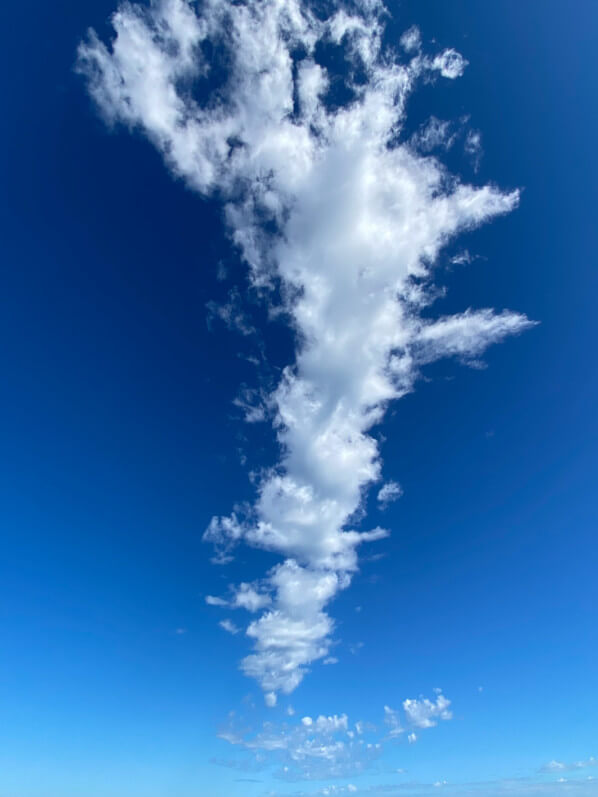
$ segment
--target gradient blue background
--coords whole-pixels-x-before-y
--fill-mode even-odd
[[[173,797],[260,794],[270,785],[264,773],[250,775],[263,783],[238,782],[239,772],[211,762],[235,753],[215,737],[218,727],[249,693],[257,702],[252,717],[268,716],[256,686],[236,671],[248,642],[225,634],[202,597],[262,571],[267,555],[247,550],[226,570],[212,566],[200,536],[210,517],[253,495],[246,470],[274,460],[270,431],[245,427],[232,403],[241,383],[255,384],[255,369],[238,355],[251,353],[253,342],[206,323],[206,301],[222,301],[232,284],[243,284],[243,270],[222,231],[219,205],[204,201],[173,180],[149,143],[120,129],[109,133],[98,119],[73,68],[76,47],[89,25],[105,32],[113,0],[12,4],[4,9],[1,136],[0,265],[0,524],[2,531],[2,658],[0,664],[0,797]],[[598,700],[596,685],[597,507],[596,243],[598,6],[592,1],[415,0],[392,5],[391,38],[416,21],[426,41],[458,48],[471,63],[462,80],[423,88],[410,103],[411,122],[471,114],[471,124],[482,131],[484,154],[478,174],[452,154],[448,161],[468,179],[524,189],[520,210],[459,241],[481,259],[438,275],[449,291],[437,312],[487,306],[523,311],[542,325],[488,352],[485,372],[444,363],[426,371],[430,379],[394,407],[383,428],[385,476],[401,481],[406,495],[384,516],[394,535],[367,552],[388,554],[381,560],[364,562],[361,573],[331,609],[339,624],[338,666],[316,667],[291,700],[301,714],[348,712],[352,718],[379,720],[382,708],[441,686],[453,703],[456,717],[386,759],[421,780],[472,780],[529,774],[550,758],[570,760],[596,755]],[[291,343],[282,326],[265,326],[263,307],[252,307],[272,365],[288,362]],[[229,270],[226,281],[216,279],[218,262]],[[239,447],[249,456],[246,469],[239,463]]]

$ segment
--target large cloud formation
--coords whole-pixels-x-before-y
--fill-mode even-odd
[[[262,613],[245,629],[255,648],[242,662],[242,670],[260,682],[269,705],[298,686],[311,663],[328,655],[333,624],[325,605],[349,584],[358,564],[357,546],[386,536],[386,530],[357,531],[350,526],[369,486],[381,479],[381,460],[371,428],[381,421],[388,404],[411,390],[422,365],[448,355],[472,361],[489,345],[524,330],[531,323],[521,314],[483,309],[429,321],[419,312],[432,301],[431,269],[442,247],[456,234],[515,208],[519,193],[462,184],[433,159],[401,140],[406,99],[418,80],[459,78],[468,63],[454,50],[424,55],[418,30],[412,28],[402,39],[403,56],[383,45],[385,9],[375,0],[331,5],[328,15],[300,0],[202,0],[198,7],[185,0],[156,0],[148,7],[124,3],[111,19],[115,35],[108,47],[92,31],[79,50],[79,69],[86,75],[90,92],[106,120],[139,129],[157,146],[171,170],[198,191],[221,199],[232,238],[248,266],[253,285],[267,291],[273,280],[282,285],[286,309],[296,334],[296,357],[267,401],[280,447],[280,460],[260,482],[255,505],[242,516],[214,518],[205,533],[223,563],[240,542],[279,553],[283,560],[257,584],[244,584],[228,598],[210,602]],[[344,55],[343,69],[333,74],[331,52]]]

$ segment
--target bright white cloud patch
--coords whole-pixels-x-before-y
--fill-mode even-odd
[[[114,39],[108,47],[92,33],[79,50],[79,68],[87,77],[91,94],[107,120],[141,130],[162,153],[171,170],[198,191],[222,198],[231,235],[249,267],[253,285],[267,290],[274,276],[282,282],[286,308],[297,335],[296,357],[267,401],[281,449],[280,461],[261,480],[255,505],[243,516],[213,518],[204,537],[216,545],[216,563],[229,562],[235,545],[242,542],[278,553],[284,560],[267,574],[259,593],[243,584],[229,600],[210,598],[209,603],[265,612],[246,628],[255,650],[241,662],[245,672],[259,681],[272,705],[278,692],[289,693],[299,684],[313,661],[328,657],[334,624],[324,608],[339,591],[348,587],[358,564],[357,547],[387,536],[380,527],[364,532],[350,527],[368,487],[380,479],[381,465],[377,442],[368,431],[382,420],[388,403],[412,390],[421,366],[448,355],[472,362],[491,344],[524,330],[531,322],[516,312],[471,311],[434,321],[419,317],[420,308],[432,302],[432,264],[450,237],[515,208],[519,193],[462,184],[448,177],[438,161],[420,156],[401,140],[405,101],[420,77],[459,77],[467,63],[454,49],[422,57],[419,32],[412,30],[402,38],[403,49],[417,54],[403,64],[395,53],[381,49],[383,8],[374,1],[337,10],[324,21],[298,0],[205,0],[198,14],[186,0],[158,0],[148,7],[125,3],[113,16]],[[230,72],[217,94],[209,95],[210,64],[201,53],[206,41],[224,56]],[[347,65],[342,75],[330,75],[326,63],[318,63],[316,45],[329,41],[344,47]],[[326,99],[332,78],[345,83],[352,100],[334,109]],[[235,299],[217,316],[249,333]],[[358,70],[367,80],[353,79]]]
[[[459,52],[453,49],[448,49],[435,57],[432,62],[433,68],[438,69],[443,77],[450,79],[454,79],[459,77],[463,74],[468,63]]]
[[[428,699],[408,699],[403,702],[403,707],[408,720],[414,727],[422,729],[429,728],[436,726],[438,720],[448,720],[452,719],[452,713],[449,708],[452,702],[441,694],[438,694],[435,702]]]

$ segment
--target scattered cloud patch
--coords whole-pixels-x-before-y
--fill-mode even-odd
[[[404,732],[399,719],[398,712],[388,706],[384,706],[385,719],[385,723],[389,728],[389,737],[392,738],[398,736]]]
[[[260,764],[274,768],[274,776],[290,781],[318,779],[333,777],[349,777],[362,773],[376,762],[386,747],[406,742],[411,745],[419,738],[413,728],[432,728],[438,719],[450,719],[446,699],[439,695],[439,705],[423,700],[427,707],[414,712],[396,710],[387,705],[383,709],[383,722],[379,727],[364,721],[351,722],[347,714],[320,715],[316,717],[305,715],[299,721],[265,722],[259,729],[236,730],[231,716],[231,723],[219,733],[221,738],[251,755],[244,764],[247,768]],[[411,710],[414,701],[403,701]],[[275,698],[266,693],[266,702]]]

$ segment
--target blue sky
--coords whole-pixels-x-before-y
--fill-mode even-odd
[[[159,69],[147,83],[133,83],[126,40],[119,61],[92,42],[76,73],[77,49],[91,27],[108,44],[113,1],[8,8],[3,91],[9,110],[3,132],[1,401],[3,562],[0,797],[375,794],[596,794],[596,509],[595,226],[596,174],[595,29],[598,13],[593,3],[409,2],[392,5],[382,40],[412,80],[396,140],[373,128],[383,111],[359,115],[356,143],[326,127],[350,94],[345,84],[352,74],[364,93],[391,79],[380,59],[362,60],[376,17],[332,46],[332,26],[312,54],[293,50],[297,94],[306,91],[292,128],[311,131],[318,155],[300,151],[282,136],[265,156],[263,142],[281,133],[254,90],[225,88],[235,63],[222,42],[199,47],[212,68],[207,77],[193,71],[199,49],[183,50],[191,19],[176,27],[177,3],[155,6],[171,24]],[[190,162],[156,87],[173,76],[189,121],[191,101],[244,102],[245,121],[226,116],[237,162],[197,149]],[[457,234],[440,223],[436,196],[454,197],[455,183],[429,191],[418,165],[437,157],[465,185],[492,186],[494,205],[479,194],[481,226]],[[428,306],[401,299],[401,321],[383,327],[347,286],[352,267],[374,298],[421,283],[411,272],[426,244],[436,252],[427,288],[439,296]],[[327,421],[335,443],[314,453],[305,446],[313,427],[300,424],[277,443],[276,414],[302,412],[308,403],[298,388],[309,382],[312,397],[349,403],[351,419]],[[307,490],[337,504],[345,525],[318,523],[295,540],[289,505],[255,500],[284,471],[303,502]],[[362,376],[394,351],[410,353],[392,388],[407,395],[379,402],[385,411],[371,428],[362,420],[377,385]],[[362,191],[369,197],[363,241],[346,223]],[[241,47],[235,57],[270,57],[236,22]],[[203,531],[234,511],[239,544],[230,548],[230,523],[211,526],[221,565]],[[363,534],[380,527],[391,534],[360,545],[341,535],[349,528]],[[299,72],[303,60],[327,69],[331,87],[316,96],[317,70]],[[102,88],[103,112],[117,119],[108,127],[89,93],[91,73]],[[376,497],[382,486],[396,481],[404,494],[384,508]],[[250,584],[256,612],[238,608],[241,583]],[[408,341],[370,354],[387,330]],[[274,394],[285,367],[295,363],[290,391]],[[468,225],[468,207],[453,200],[455,226]],[[109,88],[110,68],[116,69],[129,100]],[[285,293],[295,269],[303,268],[298,296]],[[269,232],[252,256],[246,232]],[[326,342],[346,334],[350,342],[333,357]],[[430,231],[414,235],[416,204]],[[259,531],[279,521],[279,542]],[[422,46],[400,37],[416,25]],[[330,291],[329,309],[317,315],[323,289]],[[265,420],[247,423],[245,401]],[[148,74],[150,49],[142,47],[141,74]],[[462,313],[494,307],[492,319]],[[395,250],[395,219],[404,224]],[[405,204],[407,183],[417,199]],[[277,628],[259,620],[275,614]],[[377,440],[374,456],[363,439]]]

